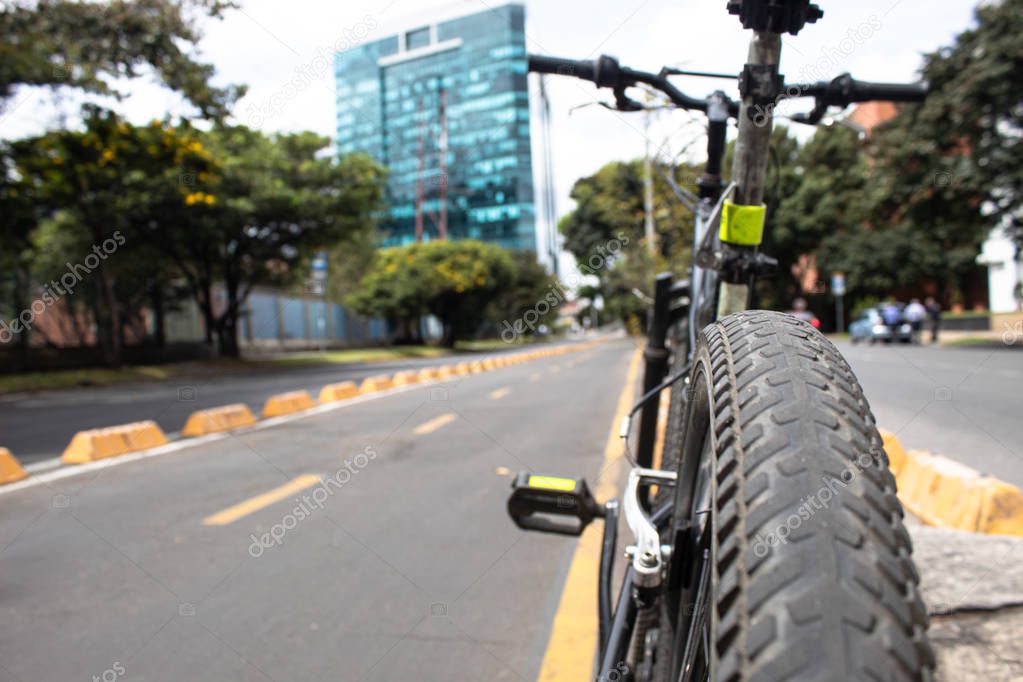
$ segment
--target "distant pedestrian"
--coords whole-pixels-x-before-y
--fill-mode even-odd
[[[881,315],[885,324],[889,327],[892,339],[896,338],[899,326],[902,322],[903,318],[902,308],[895,300],[890,300],[881,305]]]
[[[938,341],[941,312],[940,306],[933,297],[927,297],[925,304],[928,315],[930,319],[931,331],[931,343],[936,345]]]
[[[928,316],[928,310],[917,298],[913,298],[904,311],[905,320],[910,323],[912,331],[912,340],[917,343],[925,320]]]

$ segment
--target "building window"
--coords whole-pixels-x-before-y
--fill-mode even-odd
[[[426,47],[430,44],[430,28],[425,27],[406,32],[406,50],[411,50]]]

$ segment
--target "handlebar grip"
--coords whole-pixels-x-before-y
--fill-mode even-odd
[[[596,70],[594,61],[584,60],[576,60],[537,55],[529,55],[528,60],[529,71],[538,73],[574,76],[583,80],[596,81]]]
[[[925,100],[928,92],[927,86],[920,83],[900,84],[875,83],[856,80],[847,73],[829,81],[787,87],[788,91],[798,93],[797,96],[812,96],[829,106],[846,106],[851,103],[872,101],[917,102]]]
[[[879,101],[902,102],[922,102],[928,94],[928,88],[922,83],[910,84],[898,84],[876,83],[860,81],[854,81],[853,94],[855,98],[853,101]]]

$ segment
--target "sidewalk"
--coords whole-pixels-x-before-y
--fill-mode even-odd
[[[930,638],[937,657],[938,668],[936,678],[938,682],[1009,681],[1023,679],[1023,653],[1018,645],[1018,637],[1023,628],[1023,538],[975,534],[921,525],[911,519],[907,519],[914,546],[914,561],[921,574],[921,591],[931,617]]]

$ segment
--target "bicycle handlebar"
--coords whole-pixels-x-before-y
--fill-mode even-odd
[[[626,98],[624,89],[642,83],[661,91],[678,107],[689,110],[708,111],[708,102],[685,94],[670,82],[664,70],[657,74],[622,67],[615,58],[604,55],[595,60],[576,60],[529,54],[528,62],[530,72],[573,76],[614,90],[619,108],[633,110],[644,107]],[[854,79],[847,73],[829,81],[787,86],[781,99],[812,97],[817,101],[811,113],[793,116],[794,121],[813,124],[819,122],[829,106],[845,107],[852,103],[871,101],[920,102],[927,96],[927,87],[921,83],[903,84],[873,83]],[[729,114],[736,117],[739,105],[729,102]]]
[[[690,110],[707,111],[707,101],[688,96],[668,81],[666,75],[640,71],[621,66],[615,58],[603,54],[596,60],[576,60],[536,55],[528,55],[528,67],[531,72],[572,76],[595,83],[599,87],[607,87],[615,91],[619,104],[628,103],[634,104],[624,96],[624,89],[642,83],[664,92],[676,107]],[[641,104],[630,108],[642,108]]]
[[[528,69],[532,72],[556,75],[570,75],[584,80],[595,81],[595,66],[596,62],[588,60],[575,60],[539,55],[528,55]]]

